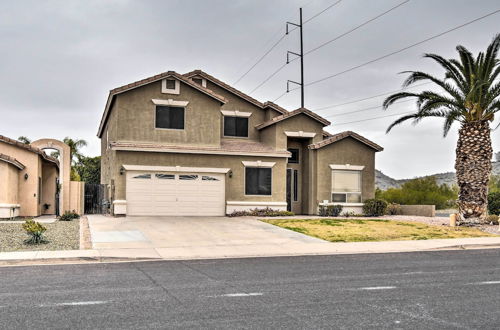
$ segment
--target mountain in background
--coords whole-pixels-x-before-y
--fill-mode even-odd
[[[411,179],[395,179],[390,177],[386,175],[382,172],[376,169],[376,177],[375,179],[376,183],[376,187],[382,190],[386,190],[390,188],[398,188],[404,183]],[[434,176],[438,184],[446,184],[450,186],[456,183],[455,172],[447,172],[445,173],[441,173],[425,176],[423,177]],[[492,174],[496,175],[500,175],[500,161],[495,161],[497,162],[492,162]]]

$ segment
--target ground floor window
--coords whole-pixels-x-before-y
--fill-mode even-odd
[[[249,167],[245,167],[245,195],[271,195],[272,193],[271,187],[272,177],[272,169],[270,168]]]
[[[331,201],[334,203],[361,203],[361,171],[343,170],[332,170],[332,194]]]

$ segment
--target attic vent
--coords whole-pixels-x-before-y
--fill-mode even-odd
[[[199,77],[194,77],[193,76],[192,81],[195,83],[201,86],[206,87],[206,79]]]

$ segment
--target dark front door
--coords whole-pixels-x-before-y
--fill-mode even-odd
[[[292,184],[292,169],[287,169],[286,174],[286,192],[287,210],[290,211],[291,211],[292,193],[292,187],[291,182]]]

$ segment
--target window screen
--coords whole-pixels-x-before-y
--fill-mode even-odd
[[[333,171],[332,176],[332,192],[361,192],[360,172],[356,171]]]
[[[176,87],[176,81],[171,79],[167,79],[166,82],[166,88],[168,89],[172,89],[173,91]]]
[[[182,107],[160,106],[156,106],[156,119],[155,126],[156,128],[177,129],[184,129],[184,113],[185,109]]]
[[[225,116],[224,119],[224,136],[247,137],[248,137],[248,118],[244,117],[239,117]]]
[[[245,167],[245,195],[271,195],[271,186],[272,168],[259,168]]]

